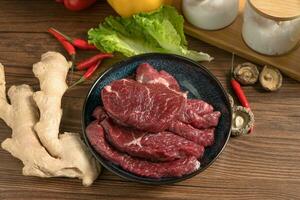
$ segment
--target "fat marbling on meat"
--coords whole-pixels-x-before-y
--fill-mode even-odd
[[[126,127],[118,125],[108,118],[100,122],[106,133],[107,138],[112,145],[117,149],[122,152],[124,152],[132,156],[143,158],[153,161],[169,161],[173,160],[187,156],[194,156],[199,159],[201,158],[204,152],[204,147],[172,133],[170,132],[149,133]]]
[[[101,92],[102,101],[105,109],[109,115],[111,117],[124,125],[125,124],[131,127],[151,132],[160,132],[166,130],[170,125],[173,119],[175,119],[185,103],[186,99],[180,94],[160,84],[143,84],[130,79],[120,79],[122,80],[117,80],[106,86],[104,88]]]
[[[173,161],[165,162],[158,162],[158,163],[132,157],[127,155],[128,154],[121,153],[112,148],[105,139],[105,134],[103,129],[98,120],[94,120],[96,121],[91,122],[86,129],[86,133],[90,143],[97,152],[106,159],[112,162],[117,165],[121,166],[123,169],[140,176],[152,178],[173,177],[180,177],[184,175],[189,174],[195,171],[200,168],[200,163],[195,156],[187,156]]]

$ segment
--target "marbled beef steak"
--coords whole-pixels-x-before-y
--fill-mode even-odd
[[[195,128],[189,124],[186,124],[178,120],[174,120],[169,127],[168,130],[180,136],[189,140],[205,147],[212,145],[214,141],[214,134],[215,128],[203,129],[199,129]]]
[[[113,146],[120,151],[128,154],[135,157],[145,158],[146,159],[157,162],[158,161],[169,161],[177,159],[188,156],[194,156],[197,158],[201,158],[204,152],[204,147],[188,140],[182,137],[176,135],[170,132],[148,133],[147,132],[121,126],[115,123],[111,120],[107,118],[101,122],[101,124],[105,131],[108,139]]]
[[[111,117],[123,125],[127,125],[141,130],[152,132],[160,132],[166,130],[170,125],[173,119],[176,118],[181,111],[186,100],[181,94],[170,89],[161,84],[143,84],[131,79],[123,79],[121,80],[117,80],[106,86],[104,88],[101,92],[102,101],[105,109],[109,115]]]
[[[189,123],[196,120],[194,119],[196,118],[203,115],[208,114],[213,112],[213,107],[204,101],[203,100],[195,99],[187,99],[187,101],[182,111],[178,117],[178,120],[181,121],[185,123]]]
[[[189,174],[195,171],[200,167],[200,163],[195,156],[187,156],[173,161],[165,162],[151,162],[141,159],[135,158],[123,153],[119,152],[111,147],[105,139],[105,133],[99,121],[95,120],[96,121],[91,122],[86,129],[86,133],[89,140],[94,149],[102,156],[115,164],[120,166],[124,169],[132,173],[145,177],[157,178],[168,177],[179,177],[184,175]]]
[[[168,130],[176,134],[201,145],[208,146],[213,144],[214,138],[214,127],[218,124],[221,113],[218,111],[214,112],[214,108],[210,105],[202,100],[196,99],[187,99],[184,103],[183,108],[178,114],[178,116],[172,122],[168,128]],[[165,86],[171,90],[174,90],[180,92],[180,88],[178,83],[176,79],[165,71],[158,71],[151,66],[150,64],[146,63],[141,63],[137,69],[136,74],[136,80],[142,83],[147,84],[153,84],[157,85],[160,84]]]
[[[141,83],[160,84],[162,84],[170,88],[171,89],[178,91],[180,91],[180,87],[176,79],[168,73],[166,71],[162,70],[158,72],[157,70],[153,68],[150,64],[146,63],[141,63],[143,64],[140,64],[136,72],[136,80]]]

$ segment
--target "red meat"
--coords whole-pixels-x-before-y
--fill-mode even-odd
[[[146,63],[141,63],[137,69],[136,74],[136,80],[141,83],[158,84],[162,84],[170,88],[171,89],[178,91],[180,91],[180,87],[176,79],[168,73],[166,71],[162,70],[158,72],[157,70],[153,68],[150,64]]]
[[[114,123],[111,120],[107,119],[101,122],[102,127],[104,128],[108,139],[113,146],[120,151],[127,153],[132,156],[143,158],[154,161],[169,161],[184,157],[189,155],[194,156],[197,158],[201,158],[204,152],[204,147],[185,139],[170,132],[148,133],[146,132],[120,126]]]
[[[113,82],[105,87],[101,92],[102,101],[105,109],[109,116],[124,125],[151,132],[160,132],[166,130],[170,125],[173,119],[175,119],[185,103],[186,99],[181,95],[176,92],[169,89],[163,85],[159,84],[142,84],[136,81],[128,79],[113,81]]]
[[[123,169],[140,176],[155,178],[170,177],[180,177],[184,175],[189,174],[200,168],[200,163],[195,156],[190,156],[178,159],[173,161],[156,163],[132,157],[125,154],[119,152],[115,150],[106,142],[103,128],[102,127],[97,120],[89,124],[86,129],[86,133],[89,140],[94,149],[102,156],[106,159],[112,162],[117,165],[120,165]]]
[[[188,124],[183,123],[179,121],[173,121],[173,122],[169,128],[169,132],[170,131],[178,135],[196,143],[205,147],[212,145],[214,141],[214,134],[215,128],[203,129],[204,130],[197,129],[192,126]]]

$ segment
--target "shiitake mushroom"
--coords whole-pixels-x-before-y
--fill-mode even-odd
[[[232,130],[231,135],[234,136],[244,135],[247,134],[254,125],[254,116],[251,110],[247,108],[240,106],[235,106],[233,109],[232,126]]]
[[[235,79],[239,82],[244,85],[252,85],[256,83],[259,77],[259,71],[256,65],[255,65],[251,63],[248,62],[240,64],[234,69],[233,74]]]
[[[281,88],[282,84],[282,80],[283,78],[281,72],[277,69],[273,67],[267,66],[265,66],[261,72],[259,78],[259,80],[263,88],[268,91],[276,91]]]

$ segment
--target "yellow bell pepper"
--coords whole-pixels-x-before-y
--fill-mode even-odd
[[[119,15],[123,17],[128,17],[134,14],[136,14],[142,12],[149,12],[154,10],[157,9],[164,4],[171,4],[172,2],[172,0],[108,0],[108,2]]]

